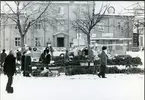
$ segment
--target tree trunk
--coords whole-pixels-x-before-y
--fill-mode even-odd
[[[24,52],[25,49],[24,44],[24,37],[26,36],[22,35],[21,36],[21,46],[22,50],[20,51]]]
[[[88,49],[88,67],[90,67],[90,32],[87,36]]]

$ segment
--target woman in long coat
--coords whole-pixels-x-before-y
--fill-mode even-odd
[[[6,74],[8,78],[8,81],[6,86],[6,90],[8,93],[12,93],[13,92],[13,88],[11,87],[13,80],[13,76],[16,71],[16,58],[14,56],[13,51],[10,51],[9,55],[6,57],[4,65],[4,74]]]
[[[21,59],[21,70],[24,71],[24,65],[25,55],[26,51],[24,51],[22,56]]]
[[[29,74],[31,73],[31,60],[30,51],[27,51],[25,54],[24,59],[23,57],[23,62],[22,63],[24,67],[23,69],[24,71],[23,72],[23,76],[31,77],[30,76]]]

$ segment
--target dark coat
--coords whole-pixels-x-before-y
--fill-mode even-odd
[[[25,55],[22,55],[21,60],[21,67],[22,65],[21,70],[25,71],[24,70],[24,65]]]
[[[6,53],[1,53],[0,56],[0,60],[1,64],[5,62],[5,59],[7,55]]]
[[[17,60],[20,61],[21,59],[21,52],[19,50],[16,55],[17,55]]]
[[[50,64],[51,56],[50,54],[47,54],[46,57],[44,53],[42,53],[39,60],[41,62],[44,64]]]
[[[16,58],[12,55],[8,55],[5,60],[4,67],[4,73],[8,75],[8,74],[12,74],[13,75],[16,71]]]
[[[106,53],[103,51],[102,52],[100,55],[97,55],[100,57],[100,61],[101,65],[107,65],[107,61],[108,57]]]
[[[64,58],[64,63],[70,62],[69,61],[69,54],[67,53],[65,53]]]
[[[31,71],[31,65],[30,67],[31,63],[31,57],[27,55],[25,55],[24,60],[24,71]]]
[[[88,55],[88,49],[86,48],[81,51],[84,52],[85,55]]]

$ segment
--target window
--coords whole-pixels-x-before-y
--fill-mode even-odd
[[[64,47],[64,38],[62,37],[58,37],[57,40],[57,47]]]
[[[60,20],[57,24],[57,29],[63,31],[64,31],[65,21],[64,20]]]
[[[39,46],[37,47],[41,46],[41,39],[42,38],[39,37],[35,38],[35,46]]]
[[[98,30],[100,31],[104,31],[104,23],[102,22],[103,23],[98,23]]]
[[[121,23],[119,21],[118,23],[118,27],[120,30],[121,26]]]
[[[123,44],[123,41],[121,40],[116,40],[116,44]]]
[[[82,33],[77,33],[77,39],[81,39],[82,37]]]
[[[108,40],[104,40],[103,39],[102,44],[108,44]]]
[[[123,50],[123,46],[117,45],[116,46],[116,50]]]
[[[64,8],[63,7],[59,7],[58,10],[58,14],[64,14]]]
[[[34,23],[34,28],[37,29],[41,29],[41,22],[40,21],[36,21],[35,25]]]
[[[21,45],[20,41],[21,41],[20,37],[16,37],[15,40],[15,46],[20,46]]]
[[[96,40],[97,45],[98,44],[101,44],[101,40]]]
[[[111,44],[113,43],[113,40],[109,40],[108,43]]]
[[[143,37],[140,37],[140,46],[143,46]]]
[[[91,35],[92,39],[93,38],[98,36],[94,33],[92,34]]]
[[[85,7],[80,7],[80,15],[84,15],[85,13]]]
[[[139,34],[135,33],[133,33],[133,45],[134,47],[138,47],[139,45]]]

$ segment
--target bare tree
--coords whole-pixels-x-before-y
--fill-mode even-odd
[[[83,18],[81,17],[80,16],[78,12],[74,12],[74,13],[76,16],[77,17],[75,21],[72,22],[74,23],[72,23],[74,28],[79,30],[83,32],[87,37],[88,54],[89,62],[89,67],[90,65],[90,42],[91,30],[101,21],[105,14],[105,13],[107,10],[109,6],[107,5],[103,5],[103,3],[98,13],[95,13],[95,2],[93,2],[93,8],[91,12],[90,7],[88,3],[87,8],[88,10],[87,11],[83,11]]]
[[[131,5],[125,8],[123,8],[123,9],[120,13],[120,15],[125,14],[130,14],[134,16],[134,17],[133,21],[132,19],[133,23],[136,23],[137,21],[138,25],[139,25],[143,26],[141,25],[145,26],[145,23],[143,19],[144,17],[144,6],[143,2],[137,2],[135,3],[134,3]],[[137,27],[136,24],[134,24],[135,26],[136,27]],[[142,5],[141,6],[141,4],[142,4]],[[130,9],[130,7],[131,7],[131,8]],[[140,20],[142,21],[139,21]]]
[[[8,11],[4,11],[6,10],[4,8],[2,12],[6,15],[6,17],[12,20],[16,25],[18,29],[19,33],[21,37],[21,42],[22,52],[24,49],[24,45],[25,41],[24,40],[25,36],[32,25],[33,26],[41,17],[42,16],[43,16],[51,4],[51,2],[49,1],[43,1],[46,3],[40,3],[36,1],[32,2],[34,1],[26,1],[28,2],[20,1],[13,1],[14,5],[9,4],[9,2],[3,2],[5,3],[4,7],[7,7]],[[11,14],[11,15],[9,14],[10,12]]]

